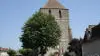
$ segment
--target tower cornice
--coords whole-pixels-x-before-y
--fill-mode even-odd
[[[39,8],[42,9],[59,9],[64,10],[68,10],[70,9],[62,8]]]

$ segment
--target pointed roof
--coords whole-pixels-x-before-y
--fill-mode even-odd
[[[48,1],[44,6],[43,8],[59,8],[64,9],[66,8],[62,5],[56,0],[48,0]]]

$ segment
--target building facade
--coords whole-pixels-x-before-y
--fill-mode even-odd
[[[61,36],[60,43],[58,47],[58,49],[56,49],[56,53],[57,51],[61,54],[64,53],[64,52],[69,50],[67,50],[68,44],[72,38],[71,30],[69,24],[69,13],[68,9],[67,9],[56,0],[48,0],[48,2],[41,8],[40,9],[41,12],[44,13],[53,15],[55,18],[55,19],[60,27],[61,31]],[[50,51],[47,52],[51,53],[49,52],[55,52],[55,50],[51,48],[50,47]]]
[[[91,39],[91,42],[84,43],[82,46],[82,56],[100,56],[100,39],[99,39],[92,41]]]
[[[86,30],[87,32],[85,34],[84,41],[82,45],[82,56],[100,56],[100,24],[98,25],[92,25],[92,27],[90,27]],[[90,33],[87,33],[88,32]]]

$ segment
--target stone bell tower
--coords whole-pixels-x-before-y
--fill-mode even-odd
[[[40,11],[44,13],[53,15],[55,18],[55,19],[60,27],[61,31],[61,37],[59,47],[58,47],[60,54],[65,52],[66,51],[67,51],[68,44],[72,37],[71,31],[69,25],[69,14],[68,9],[67,9],[56,0],[48,0],[48,2],[43,6],[45,7],[40,8]]]

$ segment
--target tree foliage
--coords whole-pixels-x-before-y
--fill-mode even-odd
[[[42,54],[46,53],[46,52],[49,46],[50,47],[54,47],[58,45],[59,44],[60,34],[60,32],[61,34],[60,29],[56,21],[55,22],[55,18],[51,15],[48,15],[40,12],[36,12],[38,13],[33,14],[31,18],[30,17],[26,23],[25,23],[23,28],[22,29],[22,33],[23,31],[21,38],[20,36],[21,43],[22,41],[22,45],[24,48],[39,49],[40,49],[40,53]]]
[[[10,49],[6,52],[10,55],[8,56],[16,56],[16,51],[15,51],[11,49]]]
[[[68,53],[70,52],[65,52],[63,56],[72,56]]]
[[[78,56],[82,56],[82,39],[78,40],[80,39],[72,39],[72,40],[69,44],[70,46],[68,48],[69,52],[76,52],[74,53]]]
[[[20,53],[24,56],[32,56],[32,51],[33,53],[32,49],[20,49],[19,52]]]

